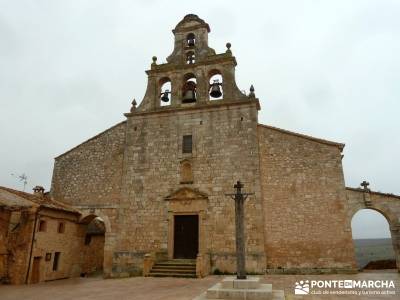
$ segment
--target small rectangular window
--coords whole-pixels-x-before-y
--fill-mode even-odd
[[[46,253],[45,259],[46,261],[50,261],[52,256],[52,254],[50,253]]]
[[[65,231],[65,226],[64,222],[60,222],[58,225],[58,233],[64,233]]]
[[[90,234],[86,234],[85,236],[85,240],[84,244],[86,245],[90,245],[91,241],[91,235]]]
[[[58,269],[60,256],[60,252],[55,252],[54,256],[53,265],[53,271],[57,271]]]
[[[39,222],[38,231],[41,232],[45,232],[46,230],[46,221],[42,220],[40,221]]]
[[[192,153],[192,135],[185,135],[184,137],[183,135],[182,148],[182,153]]]

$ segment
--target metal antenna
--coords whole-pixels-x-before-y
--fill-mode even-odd
[[[19,181],[23,183],[23,190],[24,192],[28,181],[27,180],[28,178],[26,174],[24,173],[20,174],[22,175],[17,175],[12,173],[11,176],[15,177],[15,178],[19,179]]]

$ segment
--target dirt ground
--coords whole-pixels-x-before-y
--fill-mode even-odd
[[[40,300],[88,299],[105,300],[123,300],[127,299],[138,300],[190,300],[197,296],[213,285],[221,280],[225,276],[209,276],[202,279],[191,279],[138,277],[122,279],[107,279],[105,280],[100,277],[94,278],[77,278],[61,280],[32,285],[10,286],[4,285],[0,287],[0,300],[25,300],[29,299]],[[389,271],[372,271],[351,275],[268,275],[263,277],[263,282],[273,284],[273,289],[284,289],[285,293],[286,299],[301,299],[310,300],[321,299],[325,300],[336,299],[344,300],[363,299],[400,299],[400,274],[393,270]],[[397,294],[393,295],[373,295],[369,296],[357,295],[314,295],[294,296],[294,289],[295,283],[303,280],[393,280],[395,285],[395,289],[387,289]],[[381,291],[386,289],[370,289]]]

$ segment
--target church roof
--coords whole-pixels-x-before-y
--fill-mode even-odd
[[[76,214],[80,214],[80,212],[73,208],[63,203],[57,201],[53,199],[46,193],[42,196],[36,195],[13,189],[1,186],[0,187],[0,206],[7,207],[21,208],[38,207],[42,207],[50,209],[60,210]]]
[[[122,121],[101,132],[94,136],[79,144],[70,149],[63,153],[55,157],[55,159],[56,159],[65,155],[69,153],[79,147],[97,138],[111,130],[118,126],[127,122],[125,119],[124,121]]]
[[[286,134],[302,138],[306,139],[319,143],[327,145],[334,146],[338,147],[342,152],[346,144],[331,141],[314,137],[307,135],[294,132],[283,129],[268,125],[260,124],[257,125],[260,127],[262,127],[270,129]]]

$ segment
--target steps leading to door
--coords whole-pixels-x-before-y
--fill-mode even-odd
[[[175,259],[173,260],[163,261],[155,263],[150,271],[149,276],[158,277],[175,277],[192,278],[196,278],[196,261],[187,259]]]

